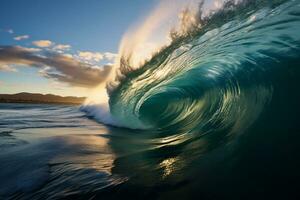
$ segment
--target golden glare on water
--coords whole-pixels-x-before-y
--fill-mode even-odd
[[[81,168],[89,168],[94,169],[100,171],[104,171],[108,173],[111,173],[111,169],[112,169],[115,156],[110,147],[108,144],[109,140],[106,138],[100,136],[94,135],[77,135],[74,137],[75,136],[65,138],[65,141],[66,145],[71,146],[78,146],[80,147],[80,151],[85,152],[93,152],[95,153],[85,154],[79,154],[75,156],[73,155],[72,154],[70,158],[66,157],[62,158],[65,159],[69,159],[73,161],[74,163],[78,162],[78,167]],[[102,154],[100,154],[96,153],[98,152]]]
[[[176,172],[176,163],[178,160],[178,158],[176,157],[172,158],[169,158],[162,161],[159,165],[163,170],[163,177],[161,178],[165,178],[172,174],[175,170]]]

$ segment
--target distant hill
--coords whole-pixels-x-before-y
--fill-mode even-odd
[[[36,93],[28,93],[22,92],[24,93],[10,94],[0,94],[0,103],[31,103],[60,104],[81,104],[85,101],[85,97],[78,97],[68,96],[64,97],[56,95],[50,94],[45,94],[47,95]]]

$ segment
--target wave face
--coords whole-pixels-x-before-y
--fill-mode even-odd
[[[250,183],[262,182],[261,187],[270,184],[270,195],[276,186],[271,186],[275,182],[289,183],[299,172],[289,166],[299,166],[295,159],[299,156],[299,109],[300,95],[299,91],[300,75],[300,1],[249,1],[236,4],[225,3],[222,8],[198,20],[196,24],[174,34],[172,42],[162,48],[147,61],[137,67],[130,61],[135,52],[128,52],[129,47],[121,57],[113,79],[107,83],[108,105],[90,105],[83,107],[90,116],[103,123],[130,129],[112,129],[110,147],[118,154],[113,172],[130,178],[128,184],[150,187],[160,185],[181,184],[185,181],[191,182],[191,193],[196,196],[199,187],[206,191],[214,191],[217,184],[221,196],[238,192],[240,196],[254,190],[258,187]],[[268,170],[269,176],[276,177],[269,179],[262,171],[262,165]],[[235,179],[233,188],[228,183]],[[276,179],[282,177],[281,182]],[[195,16],[199,16],[200,10]]]
[[[256,120],[271,101],[275,88],[275,78],[282,73],[289,73],[299,67],[300,43],[300,1],[250,1],[235,6],[235,8],[224,9],[214,14],[201,29],[193,30],[188,35],[176,38],[170,45],[164,48],[138,69],[124,72],[118,86],[110,91],[110,111],[119,123],[130,128],[158,130],[163,137],[179,137],[184,140],[212,133],[221,133],[223,138],[243,133]]]

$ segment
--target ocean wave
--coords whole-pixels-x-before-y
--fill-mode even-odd
[[[197,22],[183,32],[177,31],[177,34],[169,45],[165,46],[149,60],[139,67],[132,66],[130,60],[131,54],[121,55],[119,66],[112,81],[108,82],[109,105],[103,106],[91,105],[83,107],[89,114],[104,123],[136,129],[158,130],[164,136],[194,133],[198,135],[205,135],[211,132],[221,132],[226,137],[242,133],[257,119],[272,99],[274,88],[273,77],[280,73],[284,73],[296,67],[288,63],[297,62],[300,49],[300,39],[299,30],[300,24],[299,1],[241,1],[237,2],[227,1],[222,8],[203,17],[202,7],[196,12]]]

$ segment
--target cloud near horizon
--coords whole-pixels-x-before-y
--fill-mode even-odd
[[[48,51],[41,52],[33,48],[26,48],[19,46],[0,46],[0,71],[11,71],[15,69],[9,67],[12,65],[26,65],[38,68],[40,68],[40,73],[42,76],[75,86],[83,87],[87,88],[96,86],[100,83],[105,80],[109,73],[112,67],[111,65],[98,66],[85,63],[73,57],[67,55],[55,53]]]
[[[12,72],[16,72],[17,70],[11,66],[5,64],[1,64],[0,62],[0,71]]]

